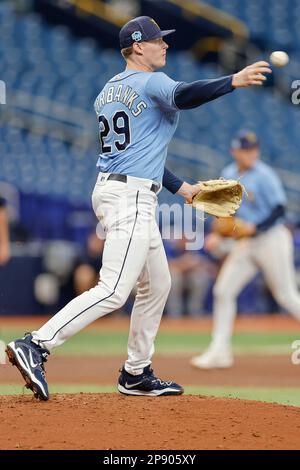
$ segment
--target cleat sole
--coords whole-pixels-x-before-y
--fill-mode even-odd
[[[144,391],[136,389],[131,389],[129,390],[122,386],[122,385],[118,384],[117,388],[120,393],[124,395],[131,396],[147,396],[151,397],[166,396],[176,396],[181,395],[184,393],[184,389],[178,390],[180,389],[174,390],[169,389],[165,390],[160,390]]]

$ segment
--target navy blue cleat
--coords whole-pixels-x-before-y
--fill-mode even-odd
[[[11,364],[16,366],[22,375],[26,383],[26,387],[33,391],[35,398],[38,398],[42,400],[48,400],[49,398],[48,386],[45,377],[45,373],[44,364],[47,360],[47,356],[50,354],[48,350],[41,347],[32,342],[32,334],[26,334],[24,338],[13,341],[8,344],[6,348],[6,353]]]
[[[143,369],[143,373],[139,375],[132,375],[127,372],[124,367],[120,370],[121,374],[118,381],[118,391],[123,394],[127,395],[144,396],[158,396],[175,395],[179,395],[183,394],[184,390],[181,386],[176,383],[172,381],[164,381],[158,378],[154,375],[153,370],[148,366]]]

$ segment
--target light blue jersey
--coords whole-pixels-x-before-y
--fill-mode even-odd
[[[94,107],[99,121],[100,143],[101,149],[97,164],[101,172],[118,173],[137,177],[150,179],[158,182],[162,181],[168,145],[175,132],[179,118],[179,111],[174,102],[174,92],[180,82],[175,82],[162,72],[146,72],[131,70],[126,70],[108,81],[95,101]]]
[[[281,182],[279,178],[272,168],[260,161],[258,161],[253,168],[245,172],[240,173],[237,164],[233,163],[223,169],[222,176],[227,179],[232,179],[239,180],[245,187],[249,197],[244,196],[243,201],[240,208],[237,212],[237,216],[246,221],[251,223],[258,224],[267,218],[271,213],[274,208],[278,205],[285,205],[286,201],[285,193]]]

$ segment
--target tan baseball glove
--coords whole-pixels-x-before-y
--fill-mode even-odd
[[[198,182],[200,189],[199,193],[195,195],[192,202],[192,206],[211,215],[218,217],[231,217],[241,205],[244,189],[241,183],[235,180],[218,179],[216,180],[210,180],[202,182]]]
[[[249,233],[249,225],[242,220],[236,217],[221,217],[214,219],[211,228],[213,233],[220,235],[221,237],[239,239],[251,236]]]

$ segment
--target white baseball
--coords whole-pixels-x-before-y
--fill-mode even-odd
[[[289,60],[289,57],[287,53],[283,51],[273,51],[270,56],[270,60],[273,65],[277,67],[283,67],[288,64]]]

